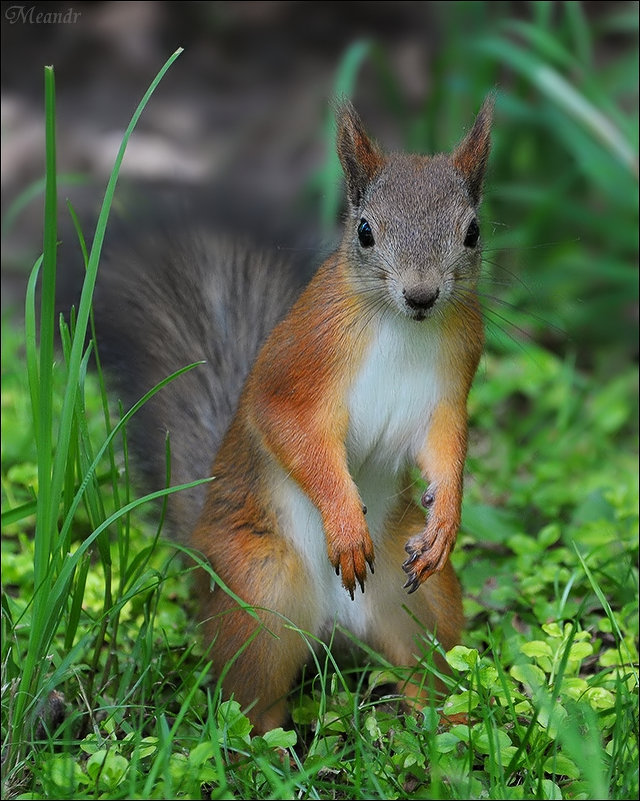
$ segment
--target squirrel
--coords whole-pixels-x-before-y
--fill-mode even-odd
[[[493,98],[488,96],[464,140],[448,155],[385,154],[370,137],[349,100],[337,104],[337,150],[346,181],[348,207],[342,241],[300,294],[292,268],[283,261],[212,234],[159,234],[111,257],[95,299],[101,356],[120,373],[120,385],[133,400],[178,368],[202,359],[207,362],[169,384],[146,405],[134,441],[148,473],[165,481],[165,429],[170,435],[173,483],[212,475],[208,484],[171,496],[171,517],[183,540],[204,555],[231,595],[200,569],[198,592],[215,675],[223,677],[224,693],[241,703],[259,734],[286,722],[286,697],[309,656],[309,642],[330,640],[335,623],[413,675],[398,684],[409,704],[426,703],[415,643],[429,631],[446,650],[459,642],[463,625],[461,590],[449,558],[460,525],[463,473],[467,444],[467,398],[484,344],[482,316],[476,290],[482,260],[478,212],[490,147]],[[419,501],[416,492],[416,466],[427,486]]]

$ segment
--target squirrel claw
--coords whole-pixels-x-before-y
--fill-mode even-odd
[[[432,575],[441,571],[445,565],[455,541],[455,529],[445,532],[437,529],[431,533],[428,528],[422,535],[412,537],[405,546],[405,550],[409,555],[401,567],[408,576],[404,589],[409,589],[409,593],[413,592]]]

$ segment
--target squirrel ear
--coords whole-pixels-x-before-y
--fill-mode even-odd
[[[375,143],[370,140],[358,115],[350,102],[344,98],[336,107],[337,125],[337,151],[346,179],[348,195],[352,206],[356,207],[360,205],[364,193],[370,182],[382,168],[384,163],[384,156]]]
[[[482,191],[482,186],[489,155],[491,129],[495,97],[492,92],[485,100],[477,116],[472,128],[465,138],[455,150],[452,156],[453,165],[464,175],[472,198],[476,205],[480,202]]]

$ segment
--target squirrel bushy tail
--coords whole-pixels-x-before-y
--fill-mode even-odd
[[[127,408],[174,371],[201,360],[205,363],[176,378],[149,400],[133,419],[127,434],[137,467],[149,491],[166,487],[166,438],[168,433],[171,453],[171,486],[211,475],[212,463],[223,437],[233,417],[244,382],[260,348],[273,327],[286,314],[299,291],[301,281],[294,268],[275,251],[259,250],[201,228],[181,225],[177,232],[159,226],[150,231],[134,230],[104,255],[94,299],[100,358]],[[184,541],[194,526],[204,502],[205,484],[170,496],[167,514],[173,536]]]

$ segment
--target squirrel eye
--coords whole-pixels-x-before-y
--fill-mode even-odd
[[[476,218],[474,218],[469,225],[466,234],[464,242],[464,247],[474,248],[477,244],[479,239],[480,233],[478,223]]]
[[[360,245],[365,248],[373,246],[375,242],[370,225],[367,220],[363,218],[359,223],[357,231]]]

